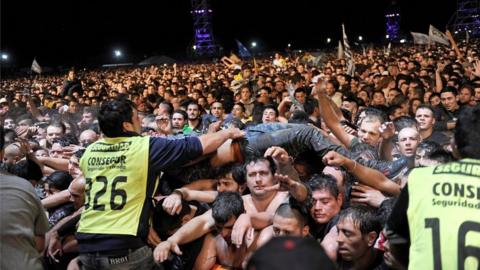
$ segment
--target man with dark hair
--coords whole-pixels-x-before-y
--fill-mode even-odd
[[[222,102],[218,101],[214,101],[211,105],[210,109],[211,115],[213,115],[216,119],[218,121],[223,121],[223,117],[224,113],[225,110],[223,105]]]
[[[83,93],[83,90],[81,81],[77,78],[75,70],[71,69],[73,70],[69,70],[68,75],[66,79],[63,84],[63,88],[61,96],[64,98],[67,96],[72,96],[74,92],[76,92],[80,95],[84,94]]]
[[[40,252],[44,249],[45,235],[48,229],[48,221],[41,203],[36,194],[33,186],[26,180],[12,175],[0,169],[0,217],[1,215],[0,230],[1,252],[0,269],[44,269],[41,258]],[[3,161],[4,134],[3,127],[0,127],[0,156]]]
[[[183,134],[187,135],[191,133],[191,129],[187,124],[188,117],[187,113],[183,110],[178,109],[174,112],[172,116],[172,120],[171,120],[173,132],[175,134]]]
[[[66,127],[65,126],[62,122],[58,121],[54,121],[47,127],[46,132],[46,138],[47,146],[50,147],[53,143],[54,140],[59,138],[63,136],[64,135],[66,131]]]
[[[199,254],[195,263],[195,269],[203,269],[208,270],[213,268],[216,264],[225,267],[241,268],[244,260],[250,251],[249,250],[252,246],[249,247],[245,244],[238,248],[234,248],[231,238],[233,227],[239,216],[245,212],[244,204],[241,195],[235,192],[221,192],[212,204],[212,216],[215,222],[214,229],[215,235],[208,234],[205,238],[201,252]]]
[[[472,108],[467,108],[460,114],[455,130],[455,151],[463,159],[445,164],[415,169],[410,173],[407,184],[401,193],[387,223],[387,234],[391,247],[392,254],[405,268],[412,269],[477,269],[480,258],[480,245],[478,239],[473,236],[480,232],[480,215],[478,215],[478,192],[480,188],[480,134],[480,107],[476,106]]]
[[[473,103],[473,105],[477,104],[475,102],[474,95],[475,97],[475,91],[474,87],[468,84],[464,84],[460,89],[459,94],[459,98],[458,102],[460,106],[471,106]]]
[[[337,182],[333,176],[326,174],[315,174],[307,183],[312,193],[312,204],[310,210],[311,222],[310,226],[312,235],[317,239],[322,240],[324,237],[337,222],[336,216],[340,211],[343,201],[342,194],[340,194]]]
[[[416,120],[418,124],[420,136],[422,141],[428,141],[435,142],[443,146],[444,146],[450,143],[450,139],[446,135],[440,131],[434,129],[435,123],[436,121],[433,107],[423,104],[417,108],[415,115]]]
[[[192,101],[187,105],[188,125],[190,129],[197,134],[201,134],[202,122],[200,105],[196,102]]]
[[[272,123],[278,122],[278,111],[276,107],[274,105],[270,104],[263,107],[262,122],[263,124]]]
[[[441,105],[436,112],[435,117],[436,118],[435,129],[440,131],[444,131],[451,130],[455,129],[457,119],[462,110],[462,109],[458,104],[458,93],[456,88],[450,86],[446,86],[448,87],[443,88],[440,94],[441,101]]]
[[[290,203],[284,203],[279,206],[276,211],[273,217],[273,224],[262,231],[258,238],[256,244],[258,248],[263,245],[273,237],[288,236],[305,237],[309,237],[309,231],[308,216],[307,211],[305,205],[299,203],[294,200],[290,200]]]
[[[83,110],[82,118],[78,125],[80,129],[85,129],[92,125],[96,119],[97,117],[97,112],[94,108],[90,107],[85,107]]]
[[[86,267],[90,269],[103,269],[113,265],[134,268],[151,269],[154,265],[151,250],[144,244],[148,231],[148,219],[150,215],[151,205],[149,198],[153,196],[160,171],[169,167],[180,166],[201,155],[214,151],[226,140],[240,137],[244,134],[237,129],[225,130],[206,136],[170,140],[162,138],[140,137],[141,128],[137,112],[132,102],[125,100],[113,100],[102,105],[98,114],[99,125],[105,137],[89,146],[80,161],[80,166],[83,172],[87,183],[85,208],[82,213],[76,237],[78,241],[80,255],[79,260]]]
[[[361,205],[352,205],[340,213],[337,225],[338,231],[337,244],[338,242],[338,256],[337,261],[339,269],[375,269],[382,263],[382,256],[374,247],[377,238],[382,230],[382,226],[379,218],[374,209],[370,207]]]

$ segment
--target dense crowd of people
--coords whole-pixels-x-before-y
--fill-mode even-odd
[[[48,75],[1,80],[0,110],[4,145],[0,186],[1,238],[1,269],[355,269],[475,269],[480,265],[480,120],[480,43],[473,39],[450,48],[443,46],[398,46],[388,50],[372,48],[363,53],[354,53],[355,70],[349,74],[348,59],[327,53],[319,59],[307,53],[248,60],[231,55],[211,64],[190,64],[69,71],[67,76]]]

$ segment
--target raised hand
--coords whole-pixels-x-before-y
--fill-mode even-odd
[[[280,147],[276,146],[272,146],[265,151],[264,156],[266,157],[271,156],[277,164],[284,165],[288,165],[291,161],[291,159],[286,150]]]
[[[386,122],[379,127],[379,131],[381,134],[382,138],[386,140],[392,138],[395,134],[395,127],[393,123],[394,122]]]

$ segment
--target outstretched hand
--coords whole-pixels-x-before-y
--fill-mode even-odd
[[[276,173],[274,176],[274,179],[277,184],[273,185],[274,186],[264,187],[265,192],[266,191],[288,191],[294,186],[296,181],[292,180],[289,176]]]

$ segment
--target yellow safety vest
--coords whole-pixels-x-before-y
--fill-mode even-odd
[[[414,169],[409,176],[408,185],[409,200],[407,214],[409,224],[411,244],[408,269],[412,270],[419,269],[425,270],[432,269],[438,270],[463,269],[475,270],[480,269],[480,160],[465,159],[460,161],[431,167]]]
[[[138,231],[143,207],[146,199],[154,195],[146,193],[149,156],[149,137],[134,136],[132,137],[106,138],[89,146],[80,161],[80,166],[86,179],[85,202],[85,209],[82,213],[78,233],[131,235],[136,236]]]

